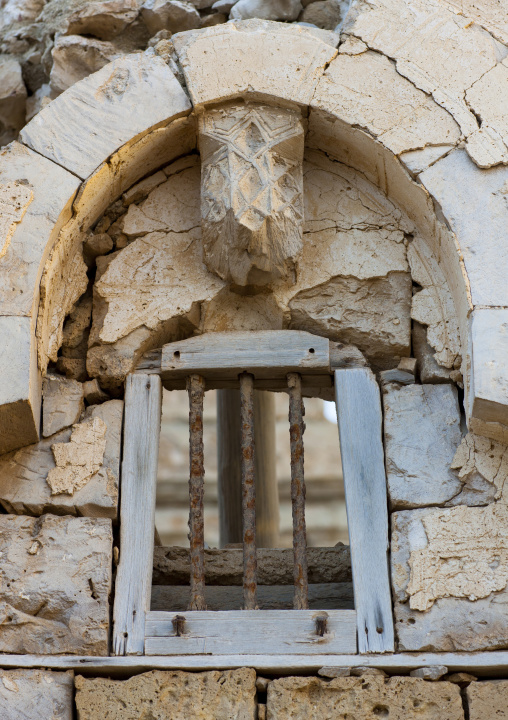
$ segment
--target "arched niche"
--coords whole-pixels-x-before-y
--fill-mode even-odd
[[[196,115],[211,104],[241,97],[302,110],[308,124],[306,145],[346,165],[375,185],[410,219],[421,242],[420,271],[435,294],[444,320],[452,319],[458,330],[469,420],[472,430],[500,439],[506,438],[508,398],[502,363],[506,341],[506,304],[496,291],[489,292],[486,278],[507,276],[503,262],[490,251],[481,259],[477,241],[478,219],[468,203],[476,190],[475,205],[495,205],[496,213],[481,220],[481,231],[491,239],[499,225],[506,168],[479,171],[452,139],[442,161],[422,151],[445,144],[431,133],[432,123],[417,123],[393,141],[371,121],[355,122],[342,90],[340,73],[352,55],[337,52],[329,33],[315,33],[307,28],[252,21],[181,34],[174,38],[174,57],[162,58],[147,53],[119,59],[69,89],[31,120],[17,141],[3,150],[0,176],[10,213],[0,258],[3,292],[0,310],[1,333],[9,339],[1,355],[3,385],[0,400],[0,452],[5,452],[38,439],[41,376],[60,343],[63,321],[83,291],[80,249],[84,234],[114,201],[135,182],[196,148]],[[393,113],[393,102],[382,89],[372,97],[377,107]],[[449,186],[455,187],[460,202],[450,200]],[[173,72],[183,73],[186,91]],[[407,130],[404,112],[397,120]],[[161,343],[159,339],[151,338],[152,347]],[[482,182],[473,183],[480,173]]]

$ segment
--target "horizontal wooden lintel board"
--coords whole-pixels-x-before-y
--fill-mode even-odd
[[[211,333],[163,345],[161,357],[161,377],[165,379],[197,373],[205,377],[219,375],[222,379],[237,378],[238,374],[245,371],[251,372],[258,378],[274,378],[283,376],[289,372],[296,371],[302,374],[325,374],[330,372],[330,361],[329,340],[303,331],[281,331],[270,330],[255,332]]]
[[[416,668],[443,665],[451,672],[469,672],[481,677],[508,677],[508,651],[481,651],[483,652],[407,653],[350,655],[342,654],[332,655],[309,655],[305,653],[281,655],[263,654],[194,655],[134,656],[108,657],[68,655],[34,655],[0,654],[0,669],[20,669],[43,668],[59,671],[72,670],[79,674],[125,678],[154,669],[167,670],[202,671],[217,669],[230,669],[249,667],[268,675],[292,675],[315,674],[322,666],[349,667],[371,667],[383,669],[390,674],[404,674]]]
[[[147,613],[145,624],[145,655],[154,655],[175,653],[188,654],[245,652],[254,654],[271,652],[279,654],[302,652],[313,654],[344,653],[355,654],[357,650],[356,637],[356,614],[354,610],[283,610],[279,611],[263,610],[242,611],[198,611],[178,613],[179,617],[185,617],[184,634],[178,637],[172,624],[177,613],[154,611]],[[316,617],[327,614],[327,633],[322,637],[316,634]]]

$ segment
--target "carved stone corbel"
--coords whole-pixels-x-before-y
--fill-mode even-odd
[[[302,249],[303,217],[303,175],[304,129],[299,111],[256,103],[246,103],[239,101],[205,111],[199,120],[199,142],[202,162],[201,201],[204,258],[207,268],[235,286],[262,286],[283,278],[294,279],[296,260]]]

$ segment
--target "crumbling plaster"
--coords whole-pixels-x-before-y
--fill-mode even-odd
[[[362,24],[364,15],[373,20],[381,12],[385,26],[396,34],[401,24],[395,0],[384,8],[377,2],[356,4],[350,16],[344,51],[336,53],[333,33],[257,21],[235,23],[174,36],[174,57],[159,58],[151,51],[119,59],[73,86],[42,110],[24,129],[19,141],[3,151],[0,184],[27,180],[34,197],[20,222],[9,228],[10,240],[0,265],[10,286],[13,268],[41,214],[47,218],[47,228],[30,247],[28,266],[32,273],[16,280],[18,294],[1,298],[0,323],[9,329],[15,321],[25,369],[23,377],[3,384],[0,411],[5,418],[19,416],[14,434],[9,423],[1,423],[0,446],[2,453],[33,441],[37,438],[40,397],[40,376],[61,341],[63,319],[81,294],[84,271],[76,259],[86,231],[118,196],[143,177],[195,147],[195,125],[192,113],[211,103],[234,97],[256,98],[274,104],[298,106],[308,113],[307,146],[321,151],[362,173],[409,216],[439,271],[435,286],[446,286],[458,321],[468,412],[479,433],[503,432],[508,422],[508,404],[497,390],[506,386],[503,367],[492,376],[481,362],[478,367],[470,338],[485,325],[495,330],[486,337],[482,353],[503,357],[508,339],[496,319],[508,304],[507,300],[481,296],[481,285],[493,275],[507,277],[504,254],[483,253],[484,243],[500,245],[506,230],[508,168],[478,169],[460,146],[465,120],[456,113],[412,73],[400,71],[407,66],[388,49],[374,43]],[[418,108],[412,118],[380,82],[375,113],[370,95],[363,97],[343,81],[343,70],[352,63],[368,75],[369,63],[378,63],[389,82],[394,81],[394,67],[400,78],[402,96]],[[468,34],[463,57],[460,53],[462,40],[453,44],[459,68],[479,45],[481,72],[473,58],[474,82],[504,59],[507,49],[481,29],[474,29],[472,47]],[[414,53],[430,74],[435,63],[416,26],[413,35]],[[467,230],[480,206],[494,209],[481,219],[481,236]],[[75,291],[59,298],[59,288],[74,266]],[[460,38],[467,28],[454,14],[444,25]],[[170,68],[183,72],[187,88],[182,87]],[[433,33],[432,48],[451,36]],[[63,313],[54,312],[53,296],[64,305]],[[47,193],[48,179],[56,175],[52,193]],[[5,379],[13,375],[12,363],[3,370]],[[446,185],[454,187],[453,198],[446,192]],[[263,64],[253,70],[252,57]],[[474,389],[482,387],[482,397],[477,399]],[[459,79],[454,88],[468,84]],[[348,102],[354,92],[354,107]],[[467,193],[475,194],[473,205]]]

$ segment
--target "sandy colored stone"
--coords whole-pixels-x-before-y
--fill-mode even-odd
[[[458,471],[458,476],[466,485],[456,501],[469,505],[489,503],[502,497],[506,481],[508,477],[508,447],[489,438],[480,436],[470,432],[462,440],[452,461],[451,468]]]
[[[68,17],[67,35],[91,35],[103,40],[109,40],[115,37],[134,21],[139,12],[139,0],[105,0],[105,2],[90,2],[78,9]]]
[[[34,716],[35,708],[38,717],[42,720],[72,720],[73,714],[74,676],[72,671],[62,672],[55,672],[47,670],[31,669],[2,670],[0,672],[0,716],[5,720],[27,720]]]
[[[5,55],[0,55],[0,145],[5,145],[16,138],[25,121],[27,91],[23,82],[21,65],[16,58]]]
[[[263,286],[282,278],[293,279],[297,262],[302,249],[303,213],[303,186],[302,167],[304,147],[304,129],[300,112],[256,103],[232,103],[217,109],[211,109],[201,115],[199,121],[199,143],[202,163],[201,188],[202,236],[205,263],[209,269],[223,279],[239,286]]]
[[[84,408],[83,397],[83,386],[74,380],[67,379],[55,374],[48,374],[43,383],[43,436],[48,437],[77,422]]]
[[[406,509],[448,502],[462,490],[462,482],[450,466],[461,440],[460,415],[456,389],[451,385],[413,385],[403,387],[388,385],[383,391],[385,456],[389,498],[392,509]]]
[[[226,288],[218,293],[211,301],[202,303],[201,316],[200,332],[211,332],[273,330],[282,330],[285,326],[284,308],[279,305],[275,297],[270,294],[261,294],[253,296],[246,296],[240,295]]]
[[[473,682],[467,687],[465,691],[469,713],[469,720],[508,720],[508,680],[492,680],[488,681]]]
[[[52,51],[53,61],[50,77],[50,84],[53,95],[56,96],[63,92],[80,80],[99,70],[113,60],[118,57],[118,51],[111,43],[93,38],[85,38],[80,35],[68,35],[58,38]]]
[[[295,720],[321,720],[326,717],[340,717],[363,718],[390,717],[390,720],[407,720],[414,717],[430,720],[463,720],[464,717],[459,687],[445,682],[431,683],[416,678],[398,677],[387,678],[376,676],[364,677],[340,677],[327,681],[312,677],[292,677],[277,679],[270,683],[267,702],[268,716],[269,720],[285,720],[289,717]]]
[[[434,145],[453,145],[459,140],[460,130],[453,118],[428,95],[398,73],[394,63],[382,54],[370,51],[356,55],[339,55],[330,65],[320,80],[313,101],[313,106],[333,113],[349,124],[365,128],[394,153],[398,153]],[[312,4],[305,12],[310,11],[316,4]]]
[[[480,130],[470,136],[467,147],[470,154],[480,167],[489,167],[498,163],[500,158],[504,163],[508,163],[508,122],[506,117],[508,110],[508,61],[505,59],[476,81],[466,92],[466,101],[471,108],[482,121]],[[493,148],[490,154],[487,148],[483,162],[479,152],[472,153],[472,145],[477,134],[489,134]]]
[[[129,205],[133,203],[136,203],[145,198],[149,193],[153,189],[166,180],[166,175],[163,171],[159,171],[146,178],[145,178],[124,193],[123,198],[124,205]]]
[[[88,408],[81,424],[76,426],[84,428],[78,435],[68,428],[35,444],[7,454],[0,457],[0,503],[10,513],[39,515],[49,512],[60,515],[67,514],[115,518],[117,513],[123,401],[112,400]],[[64,482],[60,494],[54,494],[48,482],[48,474],[55,474],[56,464],[52,447],[56,445],[66,450],[76,462],[76,451],[81,454],[81,460],[90,460],[89,469],[95,471],[85,482],[86,468],[82,466],[75,467],[75,473],[71,474],[71,467],[67,466],[60,474]],[[98,462],[92,463],[96,454],[100,455],[99,448],[87,448],[86,443],[90,438],[91,420],[106,428],[105,438],[100,441],[104,449]],[[76,442],[84,432],[85,445]],[[69,442],[74,435],[74,442]]]
[[[85,678],[80,676],[76,678],[76,703],[79,720],[101,720],[106,716],[111,720],[138,720],[142,717],[155,717],[159,720],[188,720],[192,717],[202,720],[256,720],[256,675],[253,669],[242,668],[234,670],[189,673],[181,671],[154,671],[135,676],[125,681],[110,680],[103,678]]]
[[[434,350],[427,341],[427,328],[416,321],[412,323],[412,348],[417,361],[418,371],[420,379],[423,384],[434,383],[450,383],[450,369],[443,367],[436,362]]]
[[[141,16],[150,33],[154,34],[161,30],[166,29],[174,33],[195,29],[200,26],[200,16],[196,9],[191,3],[178,0],[146,0],[141,9]]]
[[[431,665],[410,671],[409,676],[417,678],[421,678],[425,680],[434,682],[440,680],[443,676],[447,674],[448,670],[447,666],[439,665]]]
[[[188,114],[191,106],[188,98],[171,71],[162,59],[142,53],[122,57],[75,85],[64,95],[58,97],[39,113],[33,119],[22,131],[23,142],[45,156],[70,170],[82,179],[86,178],[113,153],[137,135],[144,133],[160,122]],[[87,108],[87,114],[82,113],[83,103]],[[100,135],[95,131],[101,127]],[[60,39],[68,41],[69,37]]]
[[[113,250],[114,244],[112,238],[106,233],[94,233],[89,235],[84,243],[83,248],[84,259],[88,267],[93,266],[96,257],[107,254]]]
[[[506,544],[506,505],[495,504],[485,508],[473,508],[463,507],[448,509],[429,508],[397,512],[392,515],[391,567],[395,622],[399,651],[467,652],[505,648],[508,641],[508,601],[506,589],[493,592],[485,597],[484,593],[497,582],[498,586],[506,583],[507,578],[503,576],[503,549]],[[411,608],[410,601],[417,593],[419,597],[413,602],[422,607],[431,606],[425,611]],[[434,564],[429,575],[427,560]],[[454,593],[460,596],[445,597]]]
[[[417,175],[426,169],[431,165],[454,149],[454,145],[440,145],[438,146],[430,146],[420,149],[402,152],[399,157],[411,174]]]
[[[307,5],[299,17],[299,22],[306,22],[315,25],[320,28],[330,30],[334,30],[342,19],[341,6],[338,0],[318,0]]]
[[[98,404],[107,401],[109,397],[101,388],[97,380],[93,379],[83,383],[83,393],[84,397],[88,404],[92,405],[97,403]]]
[[[3,30],[15,22],[32,21],[38,16],[42,9],[44,4],[44,0],[6,0],[3,4],[0,13],[0,30]]]
[[[10,243],[17,224],[21,222],[25,213],[33,198],[33,193],[31,189],[18,181],[0,184],[0,259],[4,256]]]
[[[111,521],[99,518],[79,518],[44,515],[40,518],[6,515],[0,515],[0,549],[2,560],[0,595],[0,651],[5,653],[28,654],[55,654],[106,655],[108,650],[109,605],[108,596],[111,591],[112,545]]]
[[[338,52],[329,44],[328,33],[303,27],[272,23],[264,20],[251,20],[240,22],[236,21],[173,38],[174,45],[185,76],[186,83],[194,106],[246,95],[276,96],[291,102],[305,105],[309,103],[318,80],[326,65]],[[212,55],[214,63],[207,61]]]
[[[485,31],[468,18],[456,14],[437,0],[376,0],[350,16],[347,31],[364,41],[372,49],[380,52],[395,60],[397,71],[420,89],[432,96],[434,100],[452,115],[466,137],[478,131],[478,121],[466,101],[465,92],[508,54],[508,50]],[[466,147],[475,161],[482,165],[484,152],[490,152],[491,147],[488,141],[476,145],[473,153],[471,147]],[[496,162],[503,162],[503,155],[499,153]]]
[[[45,83],[40,87],[31,96],[27,98],[26,109],[26,121],[27,123],[44,107],[50,103],[52,99],[51,94],[51,88],[49,83]]]
[[[452,9],[469,18],[473,19],[477,24],[486,29],[495,37],[503,43],[508,44],[508,18],[504,10],[502,3],[494,3],[489,0],[446,0],[446,4]]]
[[[291,22],[297,19],[302,10],[302,6],[300,0],[238,0],[230,11],[230,18],[233,20],[246,20],[256,18],[267,20]]]
[[[73,426],[71,438],[68,443],[57,443],[52,446],[56,467],[50,470],[47,477],[47,481],[51,489],[52,495],[66,494],[73,495],[75,491],[81,489],[88,481],[102,467],[106,443],[106,435],[107,425],[99,418],[95,418]]]

